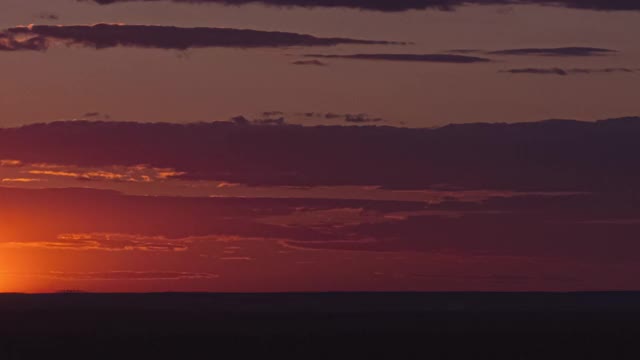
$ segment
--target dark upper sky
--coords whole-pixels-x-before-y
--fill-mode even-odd
[[[640,8],[635,1],[382,0],[144,1],[4,0],[0,23],[0,291],[50,291],[70,288],[97,291],[516,290],[637,289],[639,215],[637,154],[640,119],[629,116],[640,115],[640,46]]]

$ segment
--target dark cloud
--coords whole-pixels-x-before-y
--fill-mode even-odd
[[[570,57],[578,57],[599,56],[617,53],[617,51],[608,49],[587,47],[560,47],[558,48],[531,48],[509,49],[485,52],[488,54],[495,55],[535,56],[547,56]]]
[[[633,73],[638,71],[638,69],[622,68],[605,68],[599,69],[579,68],[575,68],[573,69],[569,69],[568,72],[574,74],[587,74],[610,73]]]
[[[385,119],[379,118],[372,118],[365,114],[361,114],[353,115],[347,114],[345,118],[345,121],[349,123],[372,123],[383,122],[384,120]]]
[[[95,25],[63,26],[36,25],[10,28],[0,33],[0,50],[46,50],[52,43],[62,43],[68,46],[78,46],[102,49],[120,46],[133,47],[183,50],[193,48],[216,47],[250,48],[261,47],[320,46],[331,46],[341,44],[402,44],[394,42],[352,39],[348,38],[324,38],[294,33],[222,28],[183,28],[167,26],[101,24]]]
[[[272,118],[269,117],[256,119],[249,119],[243,116],[236,116],[230,119],[231,123],[242,126],[255,125],[285,125],[286,121],[284,117]],[[269,113],[274,113],[272,112],[266,112]]]
[[[514,56],[537,56],[560,57],[579,57],[600,56],[616,54],[619,51],[604,48],[582,47],[559,47],[557,48],[529,48],[507,49],[489,51],[485,50],[471,49],[456,49],[448,51],[449,53],[458,54],[478,54],[491,55]]]
[[[348,123],[372,123],[385,122],[385,120],[381,118],[373,117],[369,115],[364,113],[354,114],[339,114],[333,113],[311,112],[301,113],[302,116],[309,118],[319,118],[323,119],[332,120],[338,119],[344,121]]]
[[[252,121],[243,116],[239,115],[241,116],[236,116],[231,118],[230,121],[231,122],[237,125],[245,126],[246,125],[251,125]]]
[[[511,69],[499,71],[503,73],[518,74],[549,75],[554,75],[563,76],[585,74],[598,74],[621,73],[634,73],[638,70],[627,68],[576,68],[569,69],[555,68],[520,68],[518,69]]]
[[[287,7],[295,6],[300,7],[339,7],[390,12],[410,10],[432,9],[448,11],[454,10],[458,7],[468,5],[539,5],[554,6],[570,8],[608,11],[615,10],[640,10],[640,4],[635,0],[171,0],[178,3],[203,4],[209,3],[235,6],[249,4],[258,4]],[[81,1],[91,1],[103,5],[135,1],[144,1],[148,2],[160,0],[77,0]]]
[[[317,60],[299,60],[291,63],[291,64],[296,65],[300,65],[319,66],[327,66],[328,64],[324,62]]]
[[[524,68],[520,69],[512,69],[499,71],[504,73],[519,74],[527,74],[548,75],[553,75],[566,76],[570,74],[566,70],[559,68]]]
[[[287,123],[287,118],[292,117],[295,119],[311,119],[315,120],[315,123],[328,124],[335,123],[335,121],[342,121],[346,123],[357,124],[389,122],[381,117],[374,117],[365,113],[335,113],[313,112],[291,113],[287,113],[279,111],[268,111],[262,113],[262,118],[250,119],[244,116],[239,116],[233,117],[230,121],[239,125],[283,125]]]
[[[262,113],[262,115],[267,117],[276,116],[281,116],[285,114],[284,112],[280,111],[266,111]]]
[[[285,125],[286,121],[284,117],[280,117],[278,118],[273,118],[255,119],[253,120],[253,124],[260,125]]]
[[[321,115],[326,119],[333,119],[346,117],[347,114],[341,115],[343,114],[327,113],[323,114],[325,115]],[[313,114],[312,112],[311,114]]]
[[[486,58],[471,56],[448,54],[363,54],[341,55],[332,55],[310,54],[304,56],[309,57],[331,59],[344,59],[363,60],[386,61],[420,62],[453,63],[467,64],[470,63],[479,63],[490,62],[491,60]]]
[[[399,189],[422,189],[435,187],[540,191],[554,190],[583,191],[637,189],[640,183],[640,167],[636,166],[640,145],[640,117],[593,122],[554,120],[532,123],[502,124],[462,124],[433,129],[415,129],[384,126],[326,126],[308,127],[296,125],[270,126],[245,126],[230,122],[184,124],[150,123],[94,122],[79,121],[42,124],[0,130],[0,159],[11,159],[25,163],[46,163],[83,166],[136,166],[142,163],[154,168],[169,168],[180,174],[177,178],[211,180],[253,185],[321,186],[344,185],[380,186]]]

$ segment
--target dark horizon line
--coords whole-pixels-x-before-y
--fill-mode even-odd
[[[450,123],[439,125],[420,127],[413,127],[389,125],[371,124],[342,125],[334,124],[309,125],[294,123],[286,123],[278,125],[266,124],[258,124],[240,125],[228,120],[197,121],[183,122],[157,121],[110,120],[71,119],[65,120],[41,121],[15,126],[0,126],[0,130],[22,129],[41,126],[71,124],[75,123],[86,125],[113,124],[174,125],[183,126],[206,125],[218,125],[225,124],[239,126],[267,126],[320,128],[333,127],[369,127],[392,128],[422,130],[435,130],[449,127],[489,125],[525,125],[549,123],[564,123],[593,124],[624,121],[640,121],[640,114],[634,115],[606,118],[591,120],[559,118],[549,118],[540,120],[508,122],[490,122],[484,121],[468,122]]]
[[[15,295],[35,296],[64,295],[378,295],[382,294],[391,295],[405,295],[409,294],[420,295],[446,295],[450,294],[463,295],[479,295],[483,294],[504,295],[572,295],[627,294],[640,295],[640,288],[637,290],[586,290],[552,291],[527,290],[519,291],[499,291],[495,290],[479,291],[466,291],[462,290],[446,291],[378,291],[373,290],[367,291],[283,291],[263,292],[259,291],[231,292],[196,291],[192,292],[186,291],[168,291],[146,292],[100,292],[77,290],[64,290],[52,292],[37,292],[33,293],[21,292],[0,292],[0,296]]]

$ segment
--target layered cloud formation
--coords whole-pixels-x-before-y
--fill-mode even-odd
[[[215,289],[290,290],[364,289],[401,289],[407,286],[414,289],[580,289],[602,286],[625,289],[635,285],[639,256],[637,237],[640,225],[636,193],[622,192],[617,194],[529,195],[493,198],[478,202],[445,201],[431,204],[417,201],[384,201],[331,199],[217,198],[199,198],[128,196],[113,192],[83,189],[29,190],[0,188],[0,212],[3,216],[0,245],[3,254],[49,254],[50,260],[66,266],[51,269],[32,264],[28,273],[22,276],[66,281],[93,289],[104,281],[113,281],[116,289],[129,281],[147,281],[166,286],[168,280]],[[69,271],[69,258],[76,266]],[[511,281],[497,280],[507,276],[512,277]],[[33,226],[33,219],[38,219],[38,226]],[[292,272],[302,272],[299,279]],[[263,280],[256,287],[255,278]]]
[[[0,158],[17,160],[27,163],[47,163],[88,167],[121,166],[132,168],[143,164],[150,169],[171,169],[174,178],[211,180],[252,185],[279,186],[329,186],[342,185],[375,186],[400,189],[424,189],[437,187],[474,189],[592,191],[636,189],[640,181],[640,173],[634,157],[639,153],[640,118],[628,118],[594,122],[559,120],[532,123],[451,125],[435,129],[416,129],[375,126],[354,127],[336,126],[305,127],[285,124],[283,119],[277,126],[264,126],[272,123],[224,122],[190,124],[94,122],[60,122],[0,130]]]
[[[111,291],[539,290],[629,289],[635,287],[640,266],[640,167],[636,166],[640,145],[640,117],[596,121],[554,120],[526,123],[470,123],[428,128],[431,124],[469,119],[531,119],[550,114],[586,118],[634,113],[633,90],[637,54],[633,50],[633,14],[577,13],[563,8],[638,12],[640,6],[636,0],[77,0],[43,13],[45,1],[36,2],[30,16],[41,21],[137,21],[152,19],[155,25],[100,24],[14,26],[0,32],[0,54],[7,68],[2,119],[27,126],[0,129],[0,273],[6,290],[49,291],[64,283],[64,288]],[[422,14],[377,14],[325,10],[331,8],[393,12],[430,9],[448,11],[483,5],[526,5],[510,15],[492,8],[435,16],[426,23]],[[326,11],[279,12],[257,8],[206,15],[188,5],[204,4],[320,8]],[[186,62],[187,53],[168,56],[166,51],[131,51],[127,49],[187,50],[206,48],[267,50],[247,52],[215,50]],[[59,47],[90,49],[128,48],[118,52],[62,51],[40,56],[36,53]],[[9,9],[6,26],[24,23],[24,10]],[[606,32],[585,27],[585,19],[600,19]],[[115,122],[122,118],[180,122],[176,123]],[[242,29],[245,24],[264,29],[276,26],[289,32]],[[236,28],[198,27],[216,20]],[[229,121],[182,123],[187,119],[229,119]],[[544,32],[526,25],[549,20]],[[41,119],[84,119],[34,124]],[[531,8],[536,5],[560,8],[554,12]],[[185,6],[150,6],[161,1]],[[105,5],[137,2],[138,6]]]
[[[611,264],[639,261],[639,247],[636,240],[640,225],[640,213],[634,203],[639,199],[633,193],[556,195],[527,195],[493,198],[480,202],[461,202],[453,200],[430,204],[422,202],[331,199],[215,198],[197,198],[126,196],[119,193],[82,189],[44,190],[0,189],[0,210],[8,220],[0,246],[6,248],[25,247],[55,250],[100,251],[120,256],[123,252],[188,256],[210,253],[214,248],[219,258],[250,258],[254,255],[240,250],[255,248],[254,244],[268,243],[288,249],[307,250],[340,250],[374,252],[448,253],[463,256],[512,256],[528,259],[555,257],[569,260]],[[27,225],[34,216],[45,216],[41,226],[35,228]],[[17,239],[7,243],[8,236]]]

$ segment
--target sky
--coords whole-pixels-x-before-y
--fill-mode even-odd
[[[635,241],[640,233],[638,152],[640,72],[640,6],[633,0],[370,0],[165,0],[3,0],[0,27],[0,292],[53,292],[67,289],[103,292],[194,291],[415,291],[638,290],[639,248]]]

